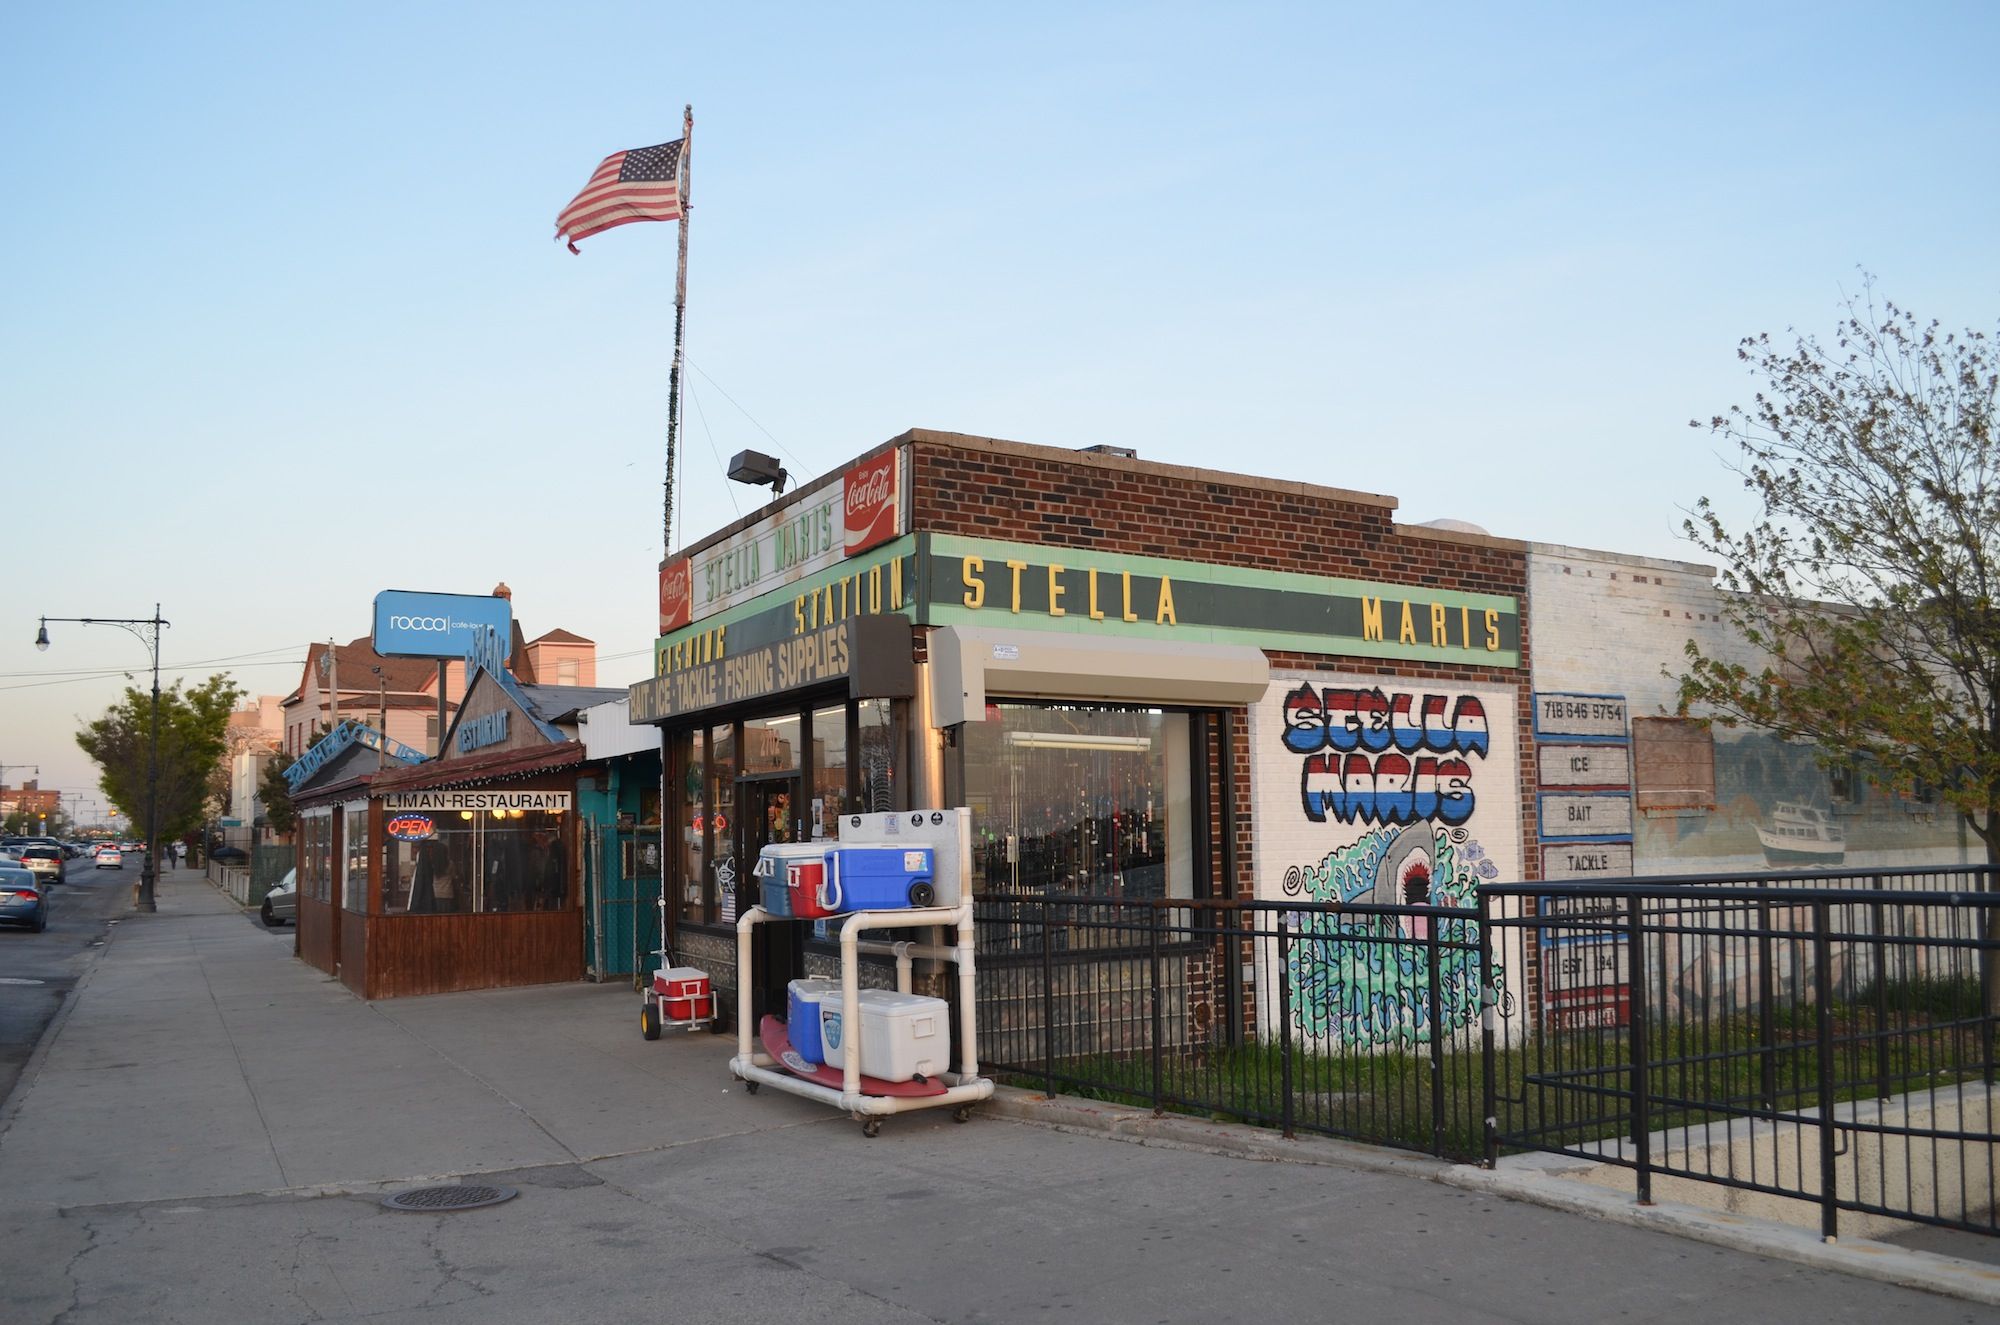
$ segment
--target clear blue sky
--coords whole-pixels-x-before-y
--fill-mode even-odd
[[[40,763],[44,783],[87,789],[95,777],[68,733],[114,698],[115,684],[64,673],[144,665],[142,646],[115,631],[64,627],[46,655],[28,648],[37,615],[167,615],[167,666],[202,677],[226,659],[253,693],[291,689],[307,639],[364,635],[379,588],[482,592],[504,578],[530,634],[560,625],[599,641],[608,682],[641,676],[652,634],[674,257],[671,225],[626,226],[568,252],[550,240],[553,217],[605,153],[677,137],[682,103],[695,104],[683,531],[696,537],[755,504],[719,463],[748,445],[815,476],[913,424],[1065,446],[1120,443],[1147,457],[1394,494],[1406,520],[1461,517],[1508,536],[1688,559],[1680,512],[1702,494],[1737,500],[1710,438],[1685,426],[1751,394],[1733,345],[1758,330],[1826,329],[1864,266],[1895,299],[1953,326],[1992,325],[2000,302],[2000,83],[1992,69],[2000,12],[1987,5],[1613,6],[1171,6],[209,5],[9,5],[1,16],[0,398],[14,571],[0,615],[0,763]]]

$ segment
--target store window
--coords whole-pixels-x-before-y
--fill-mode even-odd
[[[896,797],[895,777],[893,707],[889,699],[866,699],[858,702],[854,761],[856,766],[859,804],[854,808],[861,812],[886,812],[902,808]]]
[[[724,725],[710,730],[709,740],[710,755],[706,794],[711,810],[707,827],[709,850],[704,888],[707,919],[718,923],[733,924],[739,871],[734,855],[734,823],[736,812],[736,780],[738,773],[738,748],[733,727]]]
[[[816,710],[811,716],[812,761],[807,826],[809,840],[837,839],[841,815],[851,809],[848,789],[847,709],[844,705]]]
[[[706,888],[709,855],[711,794],[708,762],[709,734],[700,730],[685,734],[675,764],[683,771],[677,791],[672,834],[681,845],[677,881],[676,914],[678,921],[700,923],[708,919]]]
[[[1004,704],[989,704],[987,721],[965,724],[961,738],[966,802],[973,811],[975,889],[983,895],[1139,899],[1194,895],[1193,824],[1189,714],[1150,710]]]
[[[492,810],[431,815],[428,828],[398,825],[394,851],[384,910],[392,914],[496,913],[564,910],[569,904],[571,867],[566,814],[553,811]]]
[[[367,913],[369,893],[368,828],[368,811],[363,806],[345,810],[343,840],[342,905],[344,910],[360,913]]]
[[[800,767],[799,751],[800,721],[796,713],[745,722],[742,728],[742,776],[794,770]]]

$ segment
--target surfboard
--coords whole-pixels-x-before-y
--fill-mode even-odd
[[[768,1015],[760,1022],[760,1039],[765,1052],[794,1075],[837,1090],[844,1089],[844,1075],[841,1069],[822,1064],[817,1065],[807,1062],[792,1048],[785,1024]],[[946,1093],[947,1088],[941,1081],[890,1081],[863,1074],[859,1079],[860,1092],[865,1095],[906,1098],[935,1096]]]

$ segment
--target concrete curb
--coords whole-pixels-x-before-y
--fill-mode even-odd
[[[1146,1109],[1001,1087],[980,1111],[986,1115],[1066,1131],[1095,1134],[1130,1142],[1262,1161],[1331,1165],[1405,1176],[1853,1276],[1993,1306],[2000,1306],[2000,1267],[1863,1239],[1828,1244],[1807,1229],[1667,1202],[1641,1207],[1626,1194],[1542,1174],[1508,1169],[1491,1170],[1317,1135],[1289,1140],[1274,1132],[1176,1115],[1157,1116]]]

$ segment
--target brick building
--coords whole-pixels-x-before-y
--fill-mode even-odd
[[[975,889],[979,896],[1455,902],[1480,880],[1534,875],[1527,545],[1474,532],[1398,524],[1394,497],[1153,462],[1109,448],[1074,451],[915,429],[696,542],[663,565],[655,677],[631,688],[631,718],[663,729],[667,896],[676,952],[735,983],[734,918],[756,898],[749,867],[764,843],[832,837],[844,811],[972,807]],[[1313,972],[1260,970],[1223,946],[1182,945],[1170,958],[1193,1018],[1233,1016],[1247,1023],[1285,991],[1298,1009],[1317,987]],[[789,926],[759,927],[760,1001],[775,1010],[785,977],[825,959]],[[1411,1034],[1395,1013],[1371,1032],[1387,1043]]]
[[[60,807],[60,791],[56,789],[41,789],[37,780],[28,779],[19,787],[0,786],[0,818],[10,817],[18,813],[28,820],[56,820]]]

